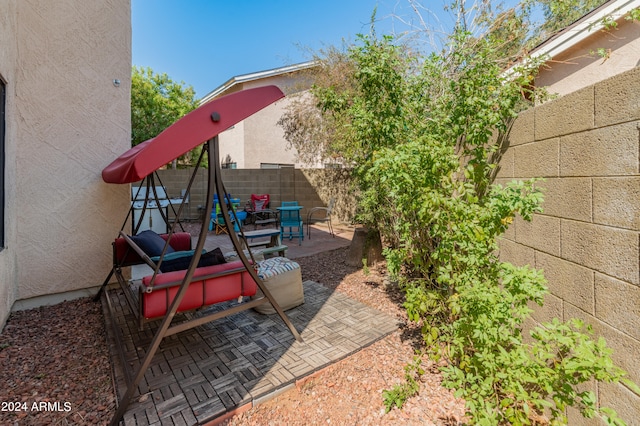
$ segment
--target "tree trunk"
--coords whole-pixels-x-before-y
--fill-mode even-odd
[[[354,235],[350,245],[346,260],[346,264],[350,266],[362,266],[366,263],[367,266],[371,266],[375,263],[384,259],[382,255],[382,245],[379,232],[376,230],[363,227],[355,229]]]

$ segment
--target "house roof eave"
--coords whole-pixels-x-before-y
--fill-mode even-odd
[[[319,62],[315,60],[305,62],[267,70],[258,72],[234,76],[218,87],[207,94],[200,100],[200,104],[206,103],[226,92],[233,87],[239,84],[289,73],[299,71],[317,66]]]
[[[626,15],[630,11],[640,7],[640,0],[611,0],[592,11],[554,35],[549,38],[540,44],[530,52],[529,58],[514,65],[504,72],[504,76],[509,76],[515,73],[518,68],[528,63],[530,59],[541,58],[546,58],[551,59],[574,46],[580,42],[591,36],[596,32],[604,28],[604,18],[611,18],[615,21]]]
[[[610,18],[614,20],[618,20],[632,10],[640,7],[640,0],[619,0],[608,2],[586,15],[557,34],[548,39],[531,52],[531,57],[547,56],[552,58],[570,48],[603,28],[605,18]]]

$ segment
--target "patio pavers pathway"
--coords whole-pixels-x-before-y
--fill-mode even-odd
[[[398,325],[396,320],[341,293],[332,291],[314,281],[304,281],[305,304],[285,312],[305,341],[297,342],[278,315],[263,315],[250,310],[206,324],[164,339],[124,416],[124,425],[179,424],[203,424],[242,406],[266,398],[300,379],[344,358],[375,342],[397,329]],[[134,374],[152,338],[158,322],[147,324],[141,333],[138,329],[137,322],[129,310],[121,290],[113,290],[108,293],[116,317],[111,319],[105,306],[107,321],[115,321],[119,330],[125,359]],[[107,324],[111,354],[113,362],[118,398],[126,391],[123,366],[117,353],[116,338],[111,327]],[[223,309],[233,302],[207,307],[207,312]]]

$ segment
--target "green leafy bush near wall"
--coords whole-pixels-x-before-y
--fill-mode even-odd
[[[446,54],[415,57],[389,37],[361,36],[358,43],[347,52],[354,73],[343,76],[347,83],[317,87],[313,90],[326,120],[332,123],[338,143],[334,148],[355,165],[354,175],[361,192],[359,203],[361,221],[379,228],[387,246],[385,253],[389,271],[406,292],[405,306],[410,319],[421,324],[426,351],[436,360],[445,359],[444,384],[465,400],[469,417],[474,424],[529,424],[546,412],[552,423],[566,423],[565,407],[575,406],[587,417],[600,416],[611,424],[624,424],[612,410],[597,406],[594,395],[579,385],[592,381],[622,382],[636,393],[640,391],[611,360],[611,352],[602,339],[595,339],[579,321],[555,321],[535,327],[526,339],[523,331],[534,303],[541,305],[547,290],[542,273],[528,266],[520,267],[499,260],[498,239],[517,215],[528,221],[541,210],[542,192],[536,179],[500,185],[491,184],[500,150],[498,134],[505,132],[521,106],[531,75],[526,69],[506,80],[495,56],[501,53],[490,39],[476,39],[462,28],[456,29]],[[384,393],[386,409],[399,406],[417,390],[416,382],[421,370],[417,363],[407,367],[407,382]]]

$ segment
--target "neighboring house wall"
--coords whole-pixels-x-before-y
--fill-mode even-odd
[[[284,137],[284,129],[276,124],[285,111],[290,102],[287,98],[276,102],[253,116],[245,120],[245,157],[244,168],[251,168],[255,169],[260,168],[263,163],[292,165],[299,168],[304,166],[296,161],[296,152],[291,149],[287,149],[287,142]]]
[[[290,103],[289,98],[283,98],[248,118],[234,128],[220,135],[220,158],[223,162],[228,154],[233,161],[237,163],[237,167],[243,169],[253,169],[260,168],[262,163],[281,164],[288,164],[300,168],[306,166],[296,161],[296,154],[295,150],[287,148],[288,143],[284,138],[284,130],[277,123]],[[304,73],[289,73],[245,82],[234,85],[230,91],[224,92],[220,95],[228,94],[235,91],[270,85],[276,85],[287,95],[308,89],[311,85],[306,79]]]
[[[547,87],[549,93],[564,95],[629,70],[640,65],[640,22],[619,19],[617,28],[606,31],[596,31],[588,38],[555,57],[541,68],[535,82],[537,87]],[[606,59],[595,54],[599,48],[609,51],[609,55]]]
[[[221,151],[220,160],[223,163],[228,161],[234,163],[237,168],[245,168],[245,151],[244,147],[245,125],[246,119],[220,134],[219,141]]]
[[[497,183],[536,177],[547,178],[538,185],[546,188],[543,214],[537,214],[531,223],[516,219],[501,241],[501,257],[520,265],[528,264],[544,270],[551,294],[546,298],[544,308],[535,308],[534,319],[540,323],[555,317],[562,319],[580,318],[592,326],[596,334],[605,338],[614,351],[613,359],[629,373],[631,379],[640,384],[640,170],[640,67],[521,113],[510,132],[510,145],[502,157]],[[628,422],[640,419],[640,399],[623,386],[599,383],[590,385],[597,393],[601,404],[615,408]],[[570,411],[569,425],[598,424],[582,420],[576,412]]]
[[[131,0],[62,0],[54,2],[41,0],[9,0],[3,2],[0,32],[3,48],[0,54],[0,71],[7,82],[8,103],[7,126],[7,188],[6,217],[7,243],[0,255],[1,283],[0,326],[6,321],[9,306],[19,299],[15,307],[48,302],[39,297],[74,291],[67,299],[87,292],[81,290],[100,285],[110,268],[110,243],[120,227],[129,206],[129,186],[106,185],[101,179],[101,169],[130,146]],[[118,88],[114,83],[115,78],[121,81]]]

